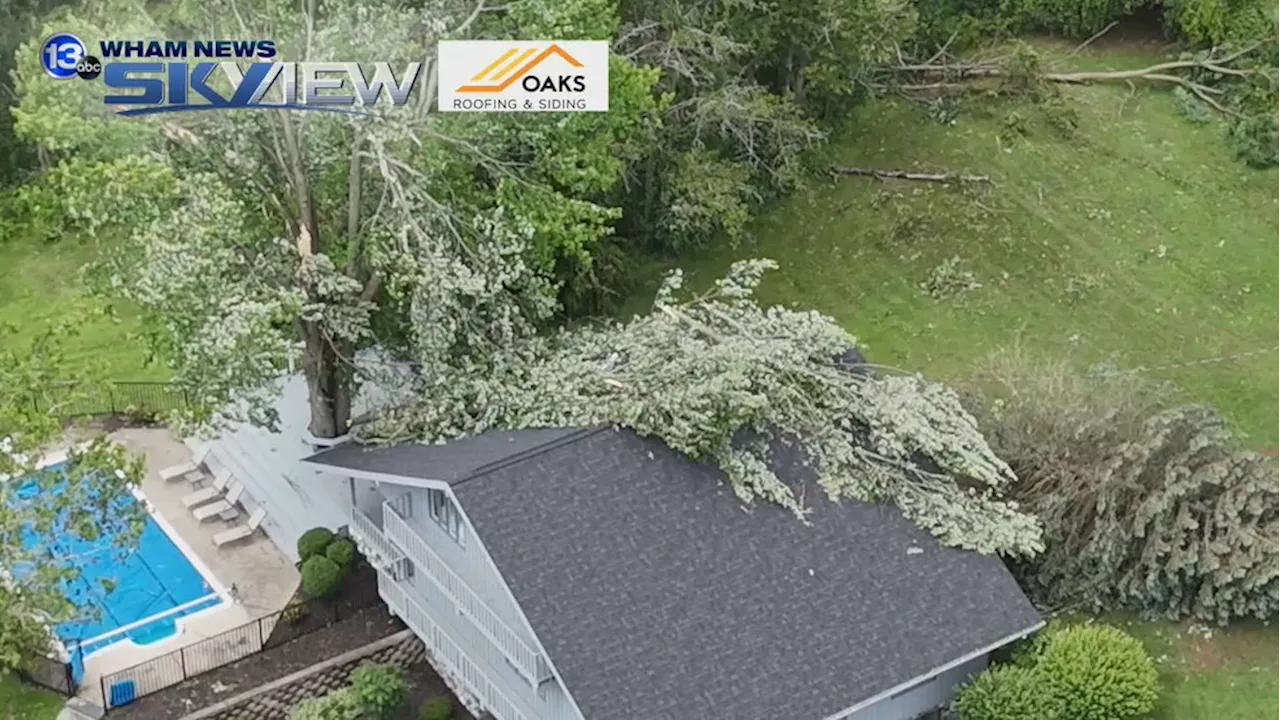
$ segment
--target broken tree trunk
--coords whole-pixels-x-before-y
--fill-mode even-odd
[[[837,166],[832,168],[832,172],[838,175],[869,176],[884,179],[900,179],[948,183],[957,182],[991,183],[990,176],[977,176],[954,173],[938,174],[918,173],[896,170],[883,170],[875,169]]]

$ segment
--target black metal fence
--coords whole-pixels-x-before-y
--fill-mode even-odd
[[[18,676],[26,682],[58,693],[70,698],[76,694],[78,687],[74,679],[72,667],[69,663],[46,657],[37,657],[28,660],[24,667],[18,670]]]
[[[187,407],[189,399],[185,391],[167,382],[125,381],[116,381],[99,386],[89,387],[68,383],[54,385],[42,396],[31,399],[36,410],[41,412],[50,411],[63,418],[124,414],[143,416],[152,416]]]
[[[189,679],[299,638],[327,627],[381,602],[375,580],[370,582],[360,567],[353,571],[340,596],[334,600],[312,600],[292,603],[283,610],[126,669],[102,676],[100,680],[102,707],[108,709],[121,706]]]

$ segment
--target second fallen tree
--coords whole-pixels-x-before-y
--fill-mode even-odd
[[[1076,84],[1146,81],[1181,86],[1220,113],[1237,117],[1241,114],[1220,101],[1227,90],[1208,84],[1211,79],[1244,78],[1260,73],[1256,68],[1233,66],[1274,41],[1266,40],[1229,53],[1214,52],[1198,58],[1188,58],[1164,62],[1133,70],[1060,72],[1013,67],[1009,57],[974,61],[948,61],[940,54],[923,63],[902,62],[882,68],[882,79],[872,84],[877,90],[895,89],[906,92],[941,91],[968,87],[974,80],[993,79],[1004,81],[1022,78],[1051,83]],[[904,83],[903,77],[912,78]]]

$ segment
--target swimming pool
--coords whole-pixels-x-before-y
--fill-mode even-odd
[[[222,603],[222,597],[163,528],[155,515],[148,513],[137,547],[126,553],[120,533],[124,528],[109,528],[92,542],[65,528],[65,515],[54,520],[51,531],[38,533],[30,526],[24,529],[22,541],[27,549],[39,548],[50,561],[64,563],[79,570],[78,578],[63,583],[63,591],[79,611],[76,618],[57,625],[53,630],[67,652],[78,682],[84,657],[126,640],[144,646],[176,635],[179,619]],[[22,479],[10,499],[13,503],[31,499],[41,488],[36,478]],[[123,509],[144,502],[140,495],[125,493],[111,500],[111,507]],[[42,472],[60,472],[62,463],[42,468]],[[55,481],[49,491],[58,489]]]

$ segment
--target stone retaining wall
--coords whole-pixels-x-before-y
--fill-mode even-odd
[[[351,674],[359,665],[367,663],[387,663],[404,670],[426,661],[426,653],[422,642],[410,630],[406,630],[298,672],[184,716],[181,720],[287,720],[289,709],[305,698],[318,696],[347,685]]]

